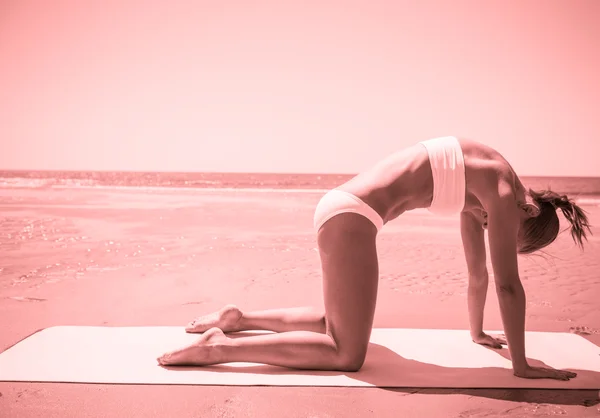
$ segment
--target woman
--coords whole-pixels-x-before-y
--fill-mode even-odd
[[[468,303],[471,335],[474,342],[499,348],[506,341],[484,334],[482,327],[488,277],[483,229],[487,229],[491,258],[504,328],[515,375],[524,378],[547,378],[567,380],[577,375],[571,372],[530,366],[526,361],[524,344],[525,296],[518,273],[517,254],[533,252],[550,244],[559,234],[559,221],[556,211],[559,207],[571,225],[572,238],[582,247],[589,225],[585,212],[568,198],[549,191],[537,193],[524,187],[508,162],[494,149],[473,141],[451,137],[443,137],[422,142],[394,154],[325,195],[317,206],[314,218],[322,267],[325,314],[309,308],[283,309],[244,313],[231,304],[218,312],[199,318],[188,325],[186,332],[203,333],[202,337],[190,346],[165,354],[157,359],[160,365],[205,365],[230,362],[253,362],[300,369],[329,370],[356,372],[363,366],[372,329],[378,285],[378,259],[376,249],[376,237],[383,225],[409,210],[423,207],[440,214],[460,214],[461,232],[469,275]],[[223,333],[242,330],[270,330],[276,333],[235,339],[229,338]]]

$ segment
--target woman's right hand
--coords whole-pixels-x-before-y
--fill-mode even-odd
[[[542,367],[536,367],[528,366],[522,370],[515,370],[514,373],[515,376],[528,379],[552,379],[566,381],[576,377],[578,375],[576,373],[564,370],[559,370],[550,368]]]

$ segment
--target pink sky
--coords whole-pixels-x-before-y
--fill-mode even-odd
[[[193,1],[55,0],[51,1],[0,0],[0,114],[0,169],[148,170],[187,171],[316,172],[356,173],[397,149],[431,137],[453,135],[469,137],[491,145],[503,153],[521,175],[563,175],[600,176],[600,81],[600,1],[318,1]]]

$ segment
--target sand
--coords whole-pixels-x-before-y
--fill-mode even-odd
[[[183,325],[197,315],[214,311],[229,302],[245,310],[311,305],[322,307],[320,268],[312,222],[313,209],[321,195],[312,193],[211,192],[194,190],[0,189],[0,351],[40,329],[56,325],[108,325],[112,326]],[[364,416],[405,417],[596,416],[600,413],[598,395],[595,391],[445,390],[358,388],[204,387],[0,383],[0,417],[89,417],[104,416],[252,417],[267,416],[306,417]],[[466,304],[466,276],[457,218],[441,218],[416,210],[385,226],[378,239],[381,277],[375,327],[467,329],[468,323]],[[579,252],[566,232],[540,257],[520,257],[520,272],[527,295],[527,329],[543,331],[577,332],[600,346],[600,263],[599,228],[595,228],[585,252]],[[486,329],[502,329],[492,274],[485,319]],[[600,207],[587,207],[592,223],[600,224]]]

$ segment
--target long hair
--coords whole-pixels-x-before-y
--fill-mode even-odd
[[[538,216],[527,219],[523,225],[523,233],[518,252],[521,254],[529,254],[547,246],[553,242],[557,237],[559,233],[559,221],[557,213],[557,209],[561,210],[564,216],[570,225],[570,230],[573,241],[583,250],[583,241],[587,239],[587,232],[591,233],[589,222],[585,211],[565,195],[560,195],[550,190],[544,190],[537,192],[529,189],[529,193],[540,208],[540,212]]]

